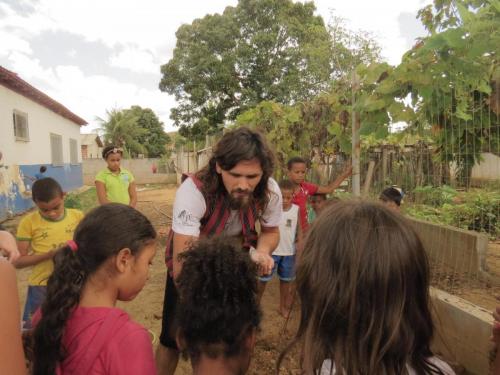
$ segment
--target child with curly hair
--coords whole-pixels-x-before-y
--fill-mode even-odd
[[[218,237],[206,240],[199,240],[187,251],[182,253],[183,265],[182,270],[177,279],[179,297],[179,329],[177,333],[177,342],[179,347],[191,360],[194,375],[207,374],[245,374],[249,368],[251,356],[255,345],[256,333],[261,317],[261,313],[257,299],[257,270],[255,265],[247,254],[230,240]]]

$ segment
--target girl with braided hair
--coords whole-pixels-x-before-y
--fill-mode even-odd
[[[148,278],[149,267],[156,251],[156,233],[150,221],[138,211],[126,205],[113,203],[99,207],[88,213],[78,226],[71,241],[57,252],[54,258],[54,270],[48,281],[46,299],[41,308],[41,319],[35,318],[33,375],[71,374],[75,375],[100,374],[156,374],[150,337],[144,328],[131,320],[125,312],[115,306],[117,300],[126,301],[134,299],[144,286]]]

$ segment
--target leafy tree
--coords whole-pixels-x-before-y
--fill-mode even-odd
[[[97,118],[101,125],[101,129],[104,134],[104,141],[108,144],[113,144],[123,148],[128,156],[135,157],[142,153],[150,157],[159,157],[166,153],[165,145],[170,139],[163,129],[163,124],[152,110],[148,108],[144,109],[139,106],[132,106],[131,108],[122,110],[114,109],[107,111],[107,119]]]
[[[106,144],[113,144],[119,147],[123,147],[128,156],[136,156],[145,152],[145,147],[138,141],[139,137],[144,136],[147,131],[137,125],[138,118],[131,113],[126,111],[114,108],[106,111],[107,119],[97,118],[97,119],[101,124],[101,129],[104,134],[104,140]]]
[[[454,161],[458,168],[459,182],[465,185],[469,183],[472,166],[480,160],[480,154],[487,144],[490,151],[498,152],[499,141],[498,112],[498,83],[500,79],[500,73],[498,56],[500,52],[500,8],[498,1],[478,0],[435,0],[433,4],[422,9],[419,13],[419,17],[430,33],[406,53],[401,64],[394,69],[372,68],[379,82],[374,92],[375,96],[370,98],[371,102],[378,101],[381,105],[392,106],[391,119],[396,120],[409,120],[412,124],[432,133],[438,145],[438,156],[446,163]],[[409,95],[411,99],[411,106],[406,106],[400,101]]]
[[[201,19],[197,19],[190,24],[181,26],[176,33],[177,43],[172,59],[162,67],[163,76],[160,85],[160,89],[174,95],[179,103],[171,112],[171,117],[182,130],[192,126],[191,136],[216,129],[239,114],[265,100],[271,100],[285,104],[292,104],[318,93],[327,87],[331,73],[331,46],[328,32],[321,17],[314,15],[315,8],[312,2],[301,3],[288,0],[239,0],[237,7],[227,7],[222,15],[208,15]]]
[[[361,64],[368,65],[372,63],[381,61],[381,47],[371,33],[361,30],[353,31],[346,27],[344,19],[333,14],[332,13],[331,20],[328,25],[332,54],[331,58],[332,68],[332,82],[334,83],[340,80],[350,81],[352,72]]]
[[[156,158],[160,157],[166,153],[165,145],[170,141],[169,137],[163,129],[163,124],[152,110],[148,108],[143,108],[139,106],[132,106],[130,109],[126,110],[127,114],[136,119],[136,125],[145,131],[137,137],[137,142],[144,146],[148,157]]]

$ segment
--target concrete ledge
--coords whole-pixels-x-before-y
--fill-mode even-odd
[[[160,184],[176,184],[176,177],[175,173],[153,173],[153,169],[158,167],[160,163],[160,159],[123,159],[121,164],[124,168],[129,170],[133,174],[137,184],[157,183]],[[94,185],[95,180],[95,176],[98,172],[106,167],[106,163],[101,159],[84,159],[82,163],[83,169],[83,182],[87,185]]]
[[[492,346],[490,340],[493,319],[490,312],[463,299],[452,295],[438,289],[431,288],[430,292],[433,308],[434,321],[436,329],[434,341],[432,347],[433,351],[440,354],[445,358],[463,366],[468,373],[476,375],[485,375],[489,373],[489,352]]]
[[[436,263],[443,266],[448,267],[455,272],[479,276],[485,278],[489,278],[486,266],[486,258],[488,250],[488,236],[477,232],[464,230],[449,226],[436,224],[420,220],[409,218],[418,233],[431,260]]]

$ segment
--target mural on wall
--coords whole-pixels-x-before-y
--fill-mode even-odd
[[[24,181],[24,177],[19,165],[6,165],[3,158],[3,154],[0,150],[0,219],[9,217],[16,213],[18,207],[27,208],[31,207],[31,192],[27,187]]]

